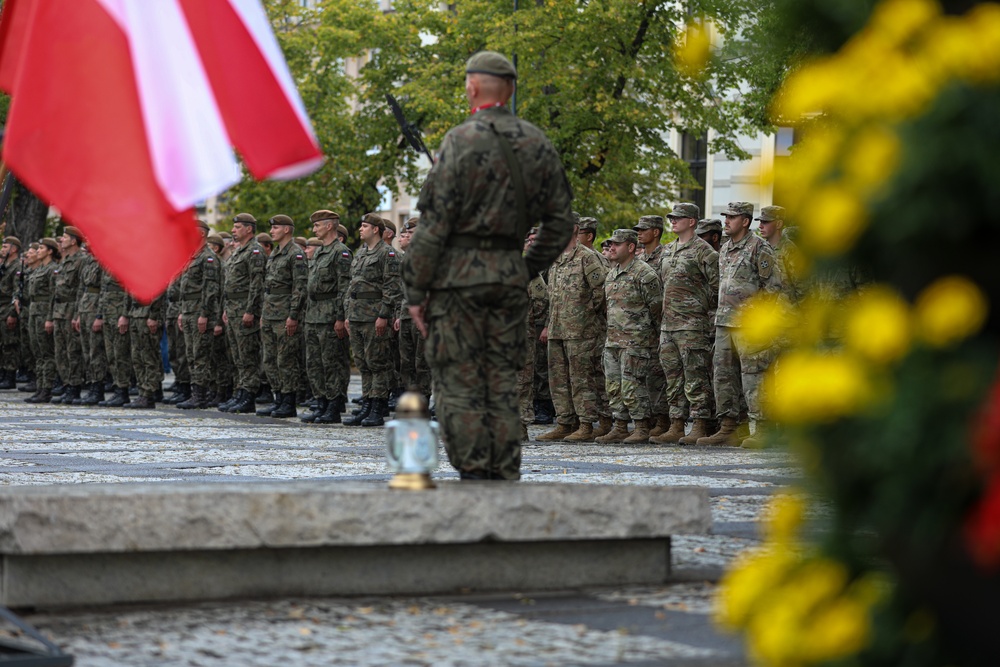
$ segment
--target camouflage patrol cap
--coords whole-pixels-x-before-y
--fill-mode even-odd
[[[675,203],[671,212],[667,214],[667,218],[692,218],[696,220],[700,218],[700,209],[696,204],[683,202],[681,203]]]
[[[258,243],[269,246],[273,245],[273,240],[271,236],[264,232],[262,232],[257,234],[255,238]]]
[[[331,220],[335,223],[339,223],[340,218],[338,214],[329,210],[319,210],[310,215],[310,222],[314,223],[327,220]]]
[[[619,228],[614,231],[609,240],[613,243],[638,243],[638,237],[637,232],[633,229],[627,229]]]
[[[610,247],[612,244],[611,238],[603,240],[600,245],[602,249],[606,249]]]
[[[656,215],[641,216],[638,222],[633,228],[633,230],[639,231],[651,229],[658,229],[662,230],[664,227],[664,220],[662,216]]]
[[[517,74],[516,69],[509,59],[497,52],[493,51],[480,51],[468,59],[466,69],[466,74],[480,73],[508,79],[517,79]]]
[[[597,230],[598,226],[598,219],[591,217],[584,217],[580,219],[579,225],[580,231],[588,231],[592,232],[596,235]]]
[[[84,240],[84,236],[80,230],[74,226],[66,226],[63,230],[64,235],[72,236],[74,238],[79,242]]]
[[[307,245],[307,240],[304,236],[299,236],[294,238],[295,243],[301,247],[303,247]]]
[[[417,227],[419,223],[419,217],[409,217],[403,224],[404,229],[408,230],[413,229]]]
[[[725,210],[720,213],[724,216],[732,216],[743,215],[752,218],[754,213],[754,205],[749,202],[730,202]]]
[[[770,222],[780,220],[784,220],[785,212],[784,208],[780,206],[767,206],[761,208],[760,215],[755,218],[757,220],[761,222]]]
[[[240,213],[233,218],[233,222],[236,223],[248,224],[256,226],[257,221],[254,216],[248,213]]]
[[[3,243],[15,246],[19,249],[23,248],[21,242],[17,237],[12,236],[8,236],[3,239]]]
[[[323,246],[323,242],[319,238],[313,237],[308,239],[306,245],[309,246]]]
[[[700,219],[696,228],[696,234],[700,235],[713,232],[722,233],[722,222],[718,219]]]
[[[388,220],[384,220],[384,228],[390,230],[395,234],[397,230],[395,224],[392,222]]]
[[[360,222],[375,226],[379,228],[381,232],[385,227],[385,220],[376,214],[374,213],[366,213],[362,218]]]
[[[274,226],[281,225],[294,227],[294,223],[292,219],[288,216],[283,214],[272,216],[269,221],[270,226]]]
[[[221,249],[225,244],[224,240],[218,233],[212,233],[207,236],[206,242],[215,246]]]

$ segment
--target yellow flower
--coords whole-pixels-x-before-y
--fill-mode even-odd
[[[708,28],[702,21],[688,23],[684,38],[677,41],[674,49],[675,59],[678,69],[687,76],[696,78],[702,75],[711,55],[711,40]]]
[[[818,609],[809,619],[802,629],[800,657],[807,662],[817,662],[841,659],[859,652],[868,644],[871,632],[868,607],[858,600],[845,596],[832,601]]]
[[[757,605],[763,597],[784,580],[801,558],[789,548],[762,548],[745,552],[739,556],[722,578],[715,604],[714,614],[717,622],[730,629],[738,629],[746,625]]]
[[[809,250],[820,255],[840,255],[851,248],[868,223],[868,215],[857,194],[843,184],[827,183],[813,191],[808,211],[802,211],[797,217],[802,231],[802,244]]]
[[[967,13],[965,19],[970,25],[979,52],[974,61],[969,63],[969,72],[973,79],[985,83],[992,83],[1000,80],[1000,4],[991,2],[978,4]]]
[[[953,275],[940,278],[922,291],[916,300],[915,313],[918,335],[931,346],[942,347],[951,345],[978,332],[984,323],[988,309],[988,303],[985,295],[979,287],[969,279],[962,276]]]
[[[772,346],[789,328],[792,315],[790,305],[781,295],[764,292],[755,295],[742,305],[737,316],[737,326],[741,341],[752,351],[759,351]]]
[[[848,348],[857,352],[866,358],[879,363],[889,363],[902,357],[908,350],[911,337],[911,323],[908,305],[894,290],[885,286],[875,286],[861,291],[848,303],[844,339]]]
[[[766,412],[779,422],[787,424],[797,424],[829,422],[856,412],[870,401],[874,393],[873,388],[862,363],[857,357],[841,352],[822,353],[808,350],[795,350],[782,355],[766,374],[763,383],[763,394]]]
[[[869,20],[868,28],[900,45],[941,15],[941,7],[933,0],[882,0],[875,8]]]
[[[798,493],[788,493],[774,496],[768,504],[766,511],[765,534],[768,542],[790,542],[796,535],[803,522],[806,506],[803,496]]]
[[[806,115],[820,113],[836,102],[843,92],[846,76],[838,61],[833,57],[828,57],[805,64],[787,76],[777,96],[772,115],[776,122],[789,123],[799,122]]]
[[[851,143],[850,149],[845,153],[843,163],[846,180],[856,189],[870,196],[891,177],[898,166],[901,144],[895,132],[883,125],[871,125],[862,130]]]

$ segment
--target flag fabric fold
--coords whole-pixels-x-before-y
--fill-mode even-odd
[[[6,0],[0,20],[0,87],[12,95],[2,159],[27,186],[83,231],[95,256],[135,296],[145,301],[157,296],[184,267],[201,242],[192,210],[197,203],[239,181],[239,169],[231,147],[237,148],[254,177],[292,177],[309,173],[322,165],[322,154],[259,0]]]

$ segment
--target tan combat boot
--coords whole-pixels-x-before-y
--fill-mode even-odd
[[[655,424],[655,418],[651,418],[645,419],[635,420],[635,427],[631,435],[622,442],[628,444],[639,444],[648,443],[650,430],[653,424]]]
[[[699,438],[695,443],[700,446],[739,446],[741,441],[737,435],[737,422],[735,418],[726,416],[722,418],[719,431],[710,436]]]
[[[762,449],[766,447],[768,443],[768,439],[766,435],[767,426],[762,422],[755,422],[757,424],[751,425],[750,430],[753,434],[742,440],[741,447],[749,449]]]
[[[582,422],[577,430],[564,438],[564,441],[569,442],[592,442],[594,439],[592,422]]]
[[[709,428],[709,420],[705,419],[695,419],[690,433],[678,440],[678,444],[683,445],[695,445],[699,439],[706,438],[710,435]]]
[[[536,441],[550,442],[553,441],[560,441],[573,433],[575,429],[570,425],[557,424],[555,428],[537,437]]]
[[[614,422],[614,426],[610,432],[603,436],[595,438],[596,441],[600,443],[613,443],[622,442],[630,435],[628,429],[628,421],[616,419]]]
[[[653,417],[655,424],[652,429],[651,427],[650,434],[651,438],[660,436],[668,430],[671,426],[671,421],[668,415],[657,415]]]
[[[613,421],[611,417],[599,416],[599,422],[598,427],[594,429],[592,434],[594,438],[600,437],[605,435],[611,431],[613,426]]]
[[[684,436],[685,420],[678,418],[670,420],[670,427],[661,434],[657,436],[653,436],[653,431],[650,432],[650,442],[658,444],[671,444],[679,442]]]

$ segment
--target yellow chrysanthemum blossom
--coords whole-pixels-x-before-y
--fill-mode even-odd
[[[858,194],[850,188],[841,183],[827,183],[812,191],[809,212],[798,216],[803,247],[818,255],[840,255],[851,248],[868,223],[868,214]]]
[[[900,359],[909,349],[911,338],[911,319],[908,304],[891,288],[882,285],[867,288],[855,295],[846,305],[844,336],[845,345],[867,359],[884,364]]]
[[[784,580],[800,561],[801,557],[792,550],[786,547],[780,548],[764,548],[749,550],[738,556],[720,582],[719,592],[715,600],[714,614],[716,621],[724,627],[735,630],[744,627],[759,602],[767,593]]]
[[[891,40],[897,45],[901,45],[933,21],[939,18],[941,14],[941,9],[938,3],[933,0],[884,0],[876,6],[869,19],[867,28],[882,35]]]
[[[787,332],[792,322],[793,313],[789,301],[778,294],[762,292],[753,296],[741,306],[737,316],[737,330],[742,344],[752,351],[759,351],[772,346]]]
[[[874,391],[863,363],[858,357],[844,352],[825,353],[807,350],[793,350],[781,356],[766,374],[762,389],[766,413],[772,415],[776,421],[787,424],[825,423],[855,413],[873,398]]]
[[[890,178],[898,166],[901,152],[901,144],[896,133],[884,125],[868,125],[856,135],[851,143],[852,149],[845,153],[843,163],[845,178],[855,190],[870,196]]]
[[[787,543],[792,541],[797,534],[804,520],[806,506],[804,498],[800,493],[783,493],[773,497],[766,508],[765,513],[764,533],[767,541],[774,543]]]
[[[831,601],[816,611],[803,626],[801,636],[801,648],[798,656],[803,662],[812,663],[841,659],[857,653],[868,644],[871,632],[869,608],[860,601],[851,597],[843,596]]]
[[[674,51],[675,61],[679,70],[687,76],[697,78],[702,76],[710,58],[711,52],[711,40],[709,28],[703,21],[688,23],[683,39],[679,38],[675,45]]]
[[[988,309],[987,299],[983,291],[972,281],[962,276],[953,275],[938,279],[919,294],[915,306],[915,318],[918,336],[932,347],[945,347],[958,342],[978,332],[985,321]]]

